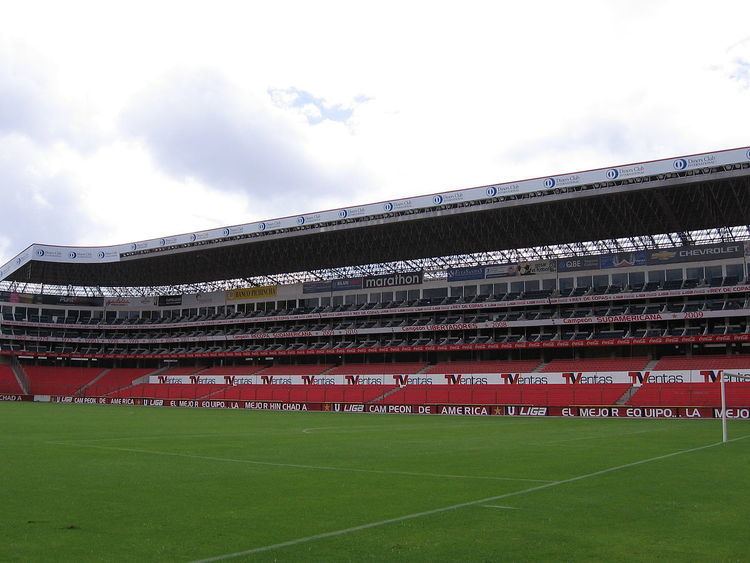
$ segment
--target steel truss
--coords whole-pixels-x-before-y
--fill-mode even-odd
[[[199,283],[155,286],[121,287],[51,285],[17,282],[0,282],[0,290],[24,293],[96,297],[132,297],[206,293],[251,286],[280,285],[421,270],[425,272],[425,279],[445,279],[450,268],[522,262],[546,259],[588,256],[605,253],[655,249],[667,249],[687,245],[711,244],[725,242],[750,241],[750,225],[742,225],[681,232],[671,232],[532,247],[440,256],[330,268]]]

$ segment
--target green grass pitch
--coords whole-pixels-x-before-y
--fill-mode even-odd
[[[674,560],[736,561],[750,559],[750,437],[749,422],[730,421],[730,443],[719,446],[720,422],[711,420],[641,420],[407,416],[0,403],[0,561],[152,560],[189,561],[235,555],[234,560],[283,561],[321,561]]]

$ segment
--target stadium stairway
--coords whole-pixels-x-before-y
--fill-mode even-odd
[[[614,403],[617,405],[623,405],[627,403],[638,390],[638,387],[632,384],[631,387],[625,391],[621,397]]]
[[[23,393],[23,390],[9,365],[0,361],[0,394],[7,394],[5,393],[14,394]]]
[[[98,382],[109,373],[112,371],[108,368],[103,371],[97,376],[92,380],[80,387],[74,394],[75,397],[79,397],[84,396],[86,389],[87,389],[94,385]]]
[[[165,371],[170,368],[160,368],[156,370],[148,373],[133,380],[127,385],[110,390],[103,395],[106,397],[111,397],[117,394],[142,384],[148,382],[149,378],[153,376],[157,376]]]
[[[20,363],[16,357],[14,356],[11,361],[11,369],[13,372],[18,383],[24,394],[30,394],[30,386],[28,378]]]
[[[388,397],[400,391],[403,388],[400,386],[396,386],[396,387],[389,389],[380,395],[366,402],[366,404],[374,404],[382,402]]]

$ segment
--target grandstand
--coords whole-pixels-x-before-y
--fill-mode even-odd
[[[303,404],[316,411],[356,405],[375,413],[383,406],[408,406],[431,413],[438,405],[484,405],[509,415],[516,406],[541,407],[546,415],[587,406],[719,407],[716,382],[724,370],[750,371],[750,148],[741,148],[364,205],[113,246],[82,248],[32,244],[0,269],[0,393],[9,398],[97,398],[104,402],[205,401],[205,407],[233,401]],[[732,383],[733,406],[750,406],[746,383]]]

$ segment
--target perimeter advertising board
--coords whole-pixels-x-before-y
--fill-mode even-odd
[[[539,373],[483,373],[405,374],[329,375],[243,375],[177,376],[161,375],[149,377],[149,384],[201,384],[237,386],[242,385],[391,385],[406,386],[410,385],[451,386],[475,385],[586,385],[629,384],[638,386],[650,384],[679,383],[716,383],[723,377],[729,382],[741,382],[750,375],[750,367],[744,370],[733,370],[731,375],[719,369],[697,370],[661,370]]]

